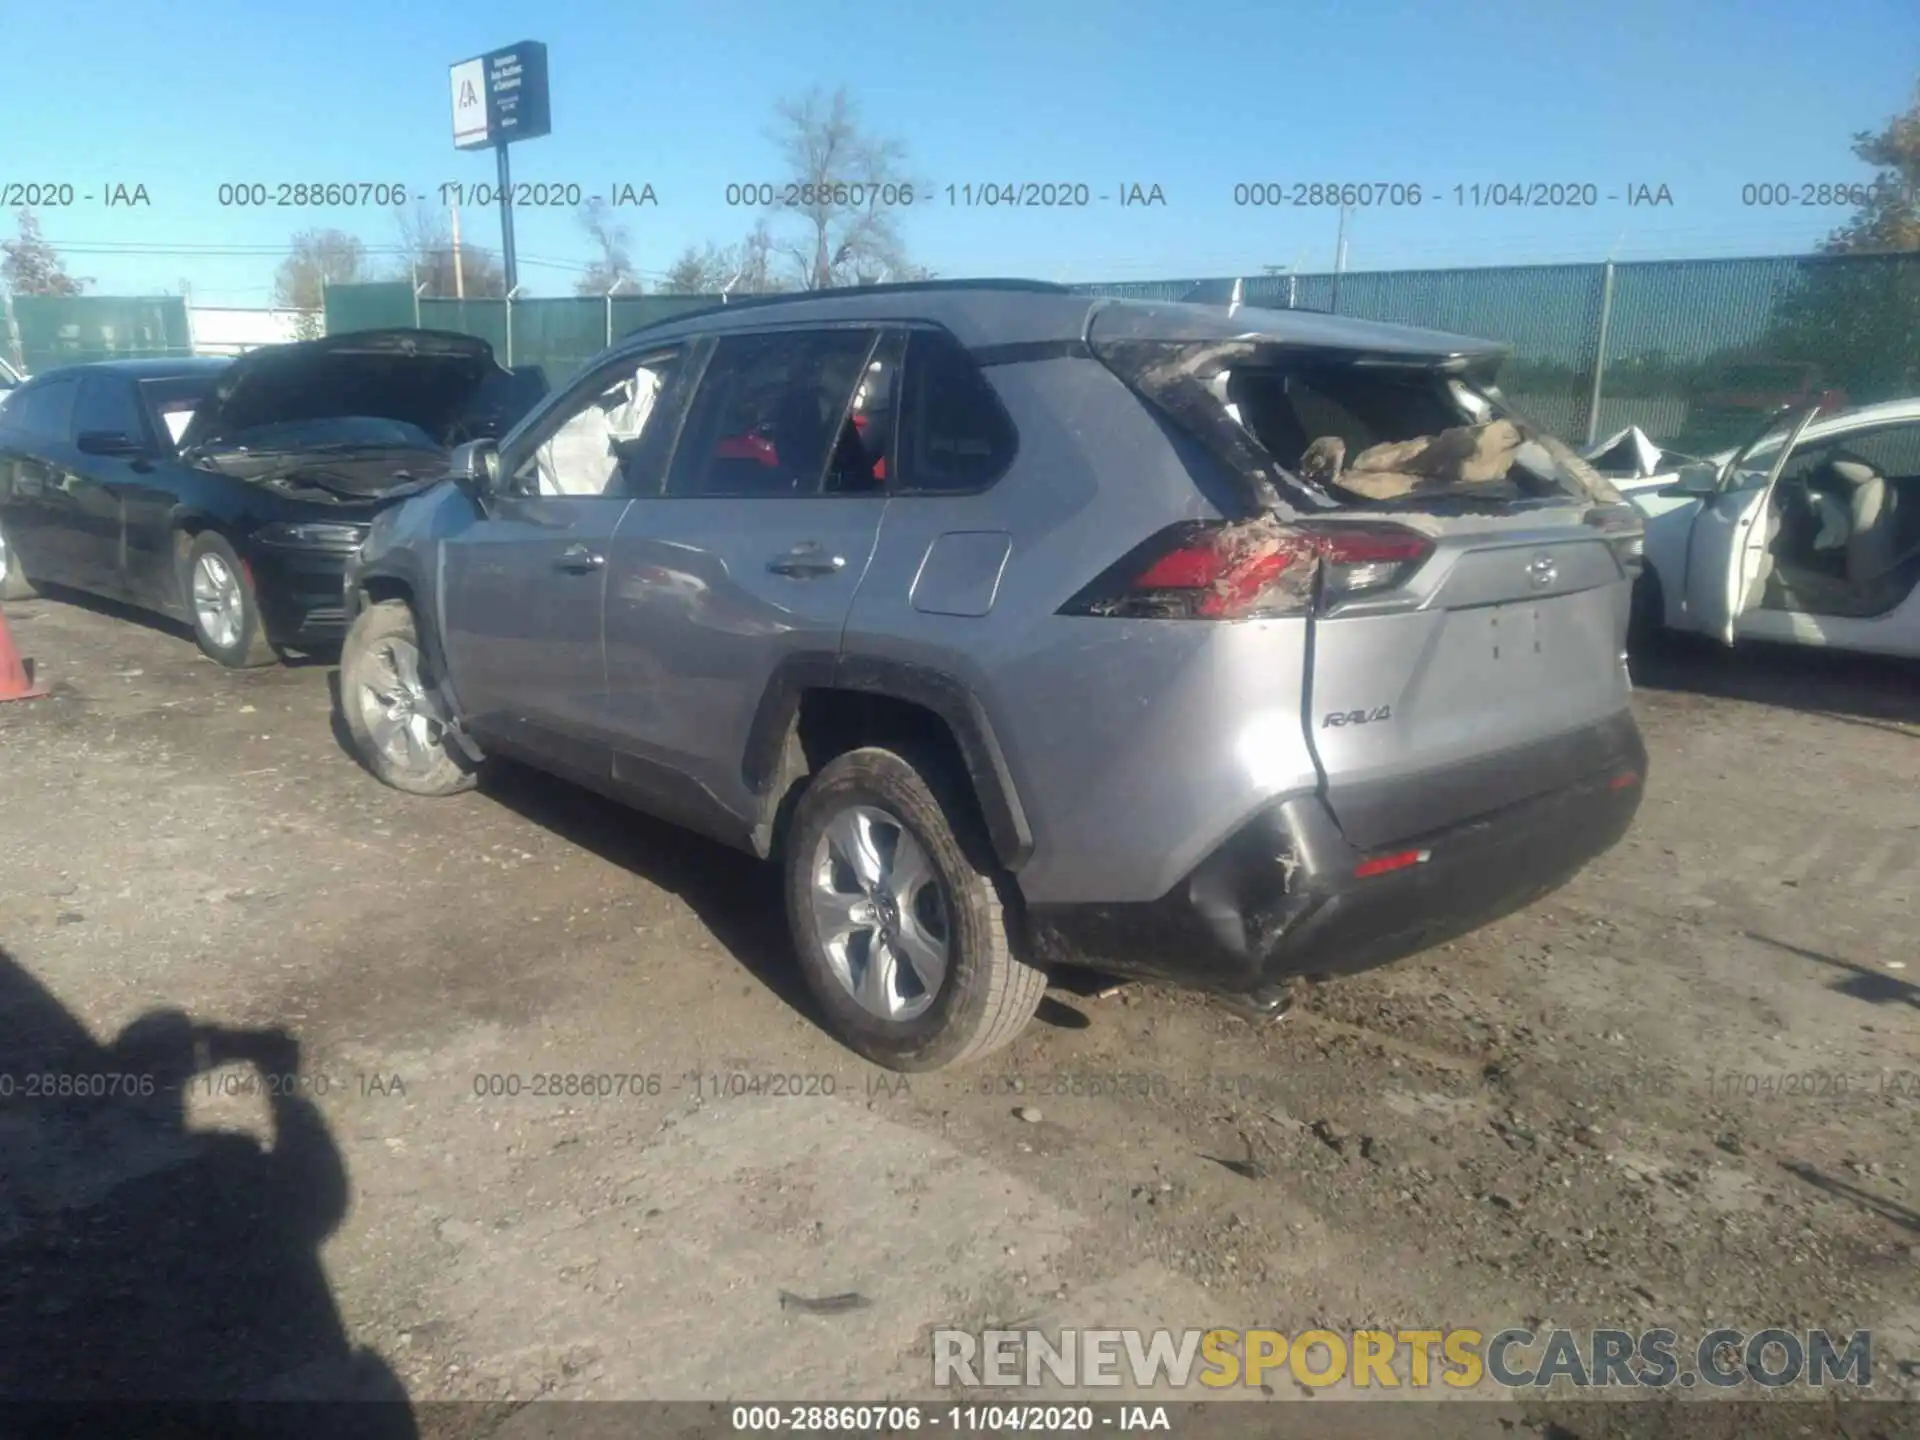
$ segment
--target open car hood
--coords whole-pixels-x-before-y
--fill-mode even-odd
[[[260,425],[362,415],[414,424],[444,444],[502,434],[546,392],[543,376],[512,373],[499,366],[487,341],[458,333],[405,329],[354,332],[312,341],[264,347],[238,357],[220,373],[212,394],[196,411],[180,438],[181,450],[210,447]]]

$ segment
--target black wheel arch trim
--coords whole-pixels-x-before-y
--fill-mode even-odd
[[[742,775],[752,793],[768,799],[780,775],[785,746],[805,691],[826,689],[882,696],[920,706],[943,719],[956,739],[998,859],[1011,871],[1017,871],[1031,856],[1034,838],[1002,749],[983,705],[969,687],[941,671],[901,661],[866,657],[840,657],[825,651],[796,653],[785,658],[770,677],[750,727]]]

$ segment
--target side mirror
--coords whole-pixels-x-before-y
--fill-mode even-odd
[[[1658,492],[1662,497],[1677,498],[1706,498],[1717,493],[1719,486],[1719,467],[1710,463],[1699,462],[1684,465],[1678,470],[1676,481]]]
[[[456,485],[476,500],[482,502],[497,491],[499,472],[499,459],[496,443],[490,439],[464,443],[453,450],[450,457],[448,475]]]
[[[76,446],[83,453],[94,455],[130,457],[144,454],[144,446],[134,437],[123,432],[105,431],[89,431],[80,433],[76,439]]]

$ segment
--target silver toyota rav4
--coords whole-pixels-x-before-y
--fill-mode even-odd
[[[1623,640],[1641,536],[1636,512],[1565,446],[1511,416],[1493,380],[1503,349],[1478,340],[1300,312],[1109,300],[1012,281],[935,283],[751,300],[649,326],[613,346],[497,443],[466,446],[453,473],[380,516],[348,575],[343,714],[368,768],[399,789],[438,796],[468,788],[486,756],[526,761],[784,866],[790,928],[807,981],[840,1038],[882,1066],[921,1071],[970,1060],[1010,1041],[1034,1012],[1055,963],[1200,986],[1257,1011],[1275,1006],[1289,978],[1374,966],[1453,938],[1548,892],[1622,837],[1638,806],[1647,759],[1630,708]]]

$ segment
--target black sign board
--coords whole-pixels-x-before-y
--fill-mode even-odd
[[[450,68],[455,147],[464,149],[488,147],[550,134],[550,107],[546,45],[528,40],[457,64]]]

